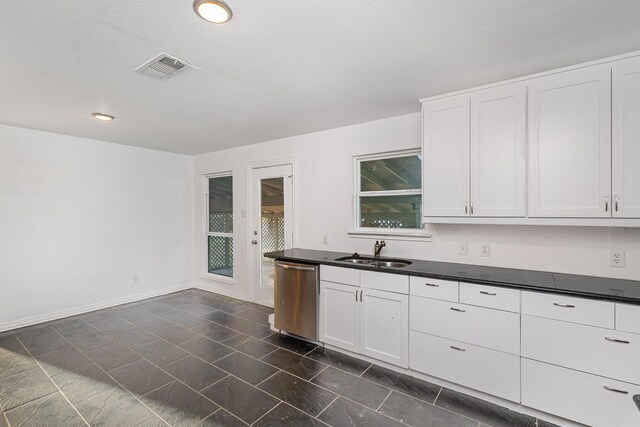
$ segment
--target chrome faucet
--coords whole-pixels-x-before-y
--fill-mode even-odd
[[[376,241],[374,247],[374,256],[375,258],[379,258],[380,257],[380,253],[382,249],[382,248],[386,246],[386,242],[384,240],[380,241],[381,242]]]

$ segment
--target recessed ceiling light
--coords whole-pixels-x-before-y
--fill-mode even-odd
[[[92,114],[94,118],[95,118],[102,121],[110,121],[114,120],[115,117],[110,115],[105,114],[96,112]]]
[[[232,17],[232,13],[231,9],[224,1],[218,0],[194,0],[193,7],[196,14],[207,21],[218,24],[227,23]]]

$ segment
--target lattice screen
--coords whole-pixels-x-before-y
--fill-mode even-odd
[[[215,236],[208,236],[208,271],[229,276],[232,276],[233,262],[233,238],[229,237]],[[232,233],[232,215],[229,213],[210,213],[209,217],[210,231]]]
[[[284,215],[280,214],[275,214],[271,215],[263,215],[261,219],[262,225],[261,229],[262,241],[262,247],[263,253],[284,249],[285,228]],[[273,260],[268,258],[263,257],[263,263],[273,263]]]

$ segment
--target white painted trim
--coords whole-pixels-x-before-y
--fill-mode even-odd
[[[134,302],[193,288],[193,283],[184,283],[179,285],[119,298],[112,299],[64,310],[17,320],[0,324],[0,332],[3,332],[36,324],[46,322],[80,314],[124,304]]]
[[[539,73],[528,75],[484,85],[453,92],[446,93],[425,98],[420,99],[419,102],[423,103],[453,96],[465,94],[481,90],[493,88],[513,83],[516,83],[542,77],[574,70],[617,61],[634,57],[640,56],[640,51],[634,51],[628,53],[577,64],[569,66],[541,72]]]
[[[291,221],[292,234],[292,247],[295,248],[299,246],[299,183],[298,164],[299,160],[297,156],[282,158],[247,162],[246,167],[247,186],[246,197],[247,214],[246,229],[247,240],[246,244],[247,266],[247,272],[248,278],[246,295],[236,297],[255,303],[260,303],[255,301],[255,288],[253,284],[253,273],[258,266],[254,264],[259,260],[254,260],[252,256],[252,247],[251,240],[253,240],[252,229],[258,227],[253,222],[252,210],[254,205],[253,200],[253,171],[259,169],[282,166],[291,166],[293,183],[292,184],[292,203],[293,217]]]
[[[234,243],[233,256],[237,260],[235,240],[236,222],[235,203],[234,185],[235,180],[232,171],[223,171],[219,172],[204,174],[201,177],[202,188],[201,195],[205,196],[204,207],[202,210],[202,217],[201,232],[200,247],[202,251],[199,264],[199,276],[204,279],[213,280],[217,280],[232,284],[235,283],[235,278],[214,274],[208,272],[208,239],[209,235],[218,235],[222,237],[231,237]],[[209,226],[209,197],[208,193],[209,189],[208,185],[211,178],[228,177],[229,175],[232,179],[232,197],[233,233],[210,233],[208,228]],[[235,275],[235,261],[234,261],[233,271]]]
[[[388,229],[372,228],[370,229],[358,229],[350,230],[346,233],[352,238],[386,238],[390,240],[409,241],[432,241],[432,235],[429,233],[420,229]]]

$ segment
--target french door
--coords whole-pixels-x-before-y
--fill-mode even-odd
[[[273,307],[274,295],[274,266],[273,259],[263,257],[264,253],[293,247],[293,226],[294,222],[293,197],[293,167],[291,163],[275,166],[251,168],[250,219],[249,229],[251,268],[251,280],[250,285],[253,296],[253,301],[260,304]]]

